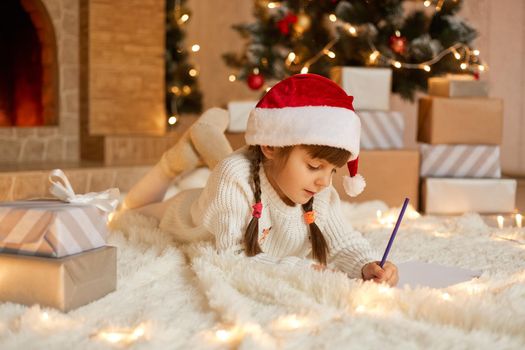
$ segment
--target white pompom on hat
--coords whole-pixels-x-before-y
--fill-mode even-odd
[[[357,174],[361,125],[360,120],[353,108],[353,97],[348,95],[334,82],[324,77],[314,74],[298,74],[285,79],[278,83],[269,90],[250,113],[245,138],[248,145],[288,146],[297,145],[324,145],[344,149],[352,153],[347,165],[351,176],[343,178],[343,184],[346,192],[351,196],[356,196],[363,191],[366,184],[362,176]]]

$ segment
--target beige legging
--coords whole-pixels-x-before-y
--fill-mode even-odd
[[[224,133],[227,125],[227,111],[214,108],[205,112],[181,137],[177,144],[165,153],[174,164],[179,164],[178,168],[168,173],[160,161],[134,185],[128,193],[122,205],[122,210],[135,210],[142,214],[161,219],[165,211],[171,204],[174,198],[163,201],[166,192],[173,180],[173,176],[205,164],[212,170],[218,162],[233,151]],[[186,159],[179,158],[190,153],[182,151],[192,151]]]

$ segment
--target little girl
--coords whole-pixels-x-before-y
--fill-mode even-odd
[[[219,251],[233,250],[265,263],[298,265],[321,269],[328,267],[347,273],[349,277],[396,284],[398,279],[397,267],[388,261],[382,269],[376,260],[378,256],[363,237],[344,222],[340,207],[340,198],[330,182],[335,169],[347,164],[352,178],[345,178],[345,189],[353,197],[364,189],[364,181],[357,172],[360,137],[360,121],[353,108],[353,97],[349,96],[337,85],[328,79],[314,74],[299,74],[283,80],[267,92],[250,114],[245,138],[248,146],[228,155],[231,149],[223,134],[228,122],[228,112],[218,109],[210,109],[197,121],[175,146],[164,154],[161,160],[130,192],[123,206],[159,218],[160,228],[172,233],[178,241],[187,242],[198,240],[213,239]],[[184,190],[165,202],[160,202],[173,177],[183,171],[198,165],[199,154],[213,170],[204,189]],[[192,153],[190,162],[181,160],[187,152]]]

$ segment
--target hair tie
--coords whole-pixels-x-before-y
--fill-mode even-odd
[[[307,224],[309,225],[313,223],[314,223],[316,214],[316,212],[312,210],[307,212],[306,212],[302,215],[304,215],[304,218]]]
[[[261,215],[263,207],[262,202],[256,202],[252,207],[253,209],[252,216],[258,219],[262,216]]]

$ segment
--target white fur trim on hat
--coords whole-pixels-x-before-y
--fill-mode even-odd
[[[347,194],[352,197],[356,197],[358,195],[363,191],[366,186],[366,183],[364,179],[360,174],[356,174],[354,177],[346,176],[343,177],[343,186]]]
[[[346,108],[326,106],[307,106],[303,107],[265,108],[256,108],[251,111],[248,122],[245,138],[248,145],[287,146],[305,144],[330,146],[344,149],[351,152],[351,160],[356,158],[359,154],[361,122],[359,118],[355,112]]]

